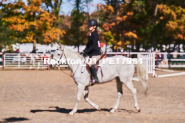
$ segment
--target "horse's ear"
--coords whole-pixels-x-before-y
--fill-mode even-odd
[[[60,49],[60,47],[56,42],[56,45],[57,49]]]

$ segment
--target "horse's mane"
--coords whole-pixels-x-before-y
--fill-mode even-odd
[[[66,50],[72,54],[75,54],[76,55],[80,58],[85,58],[83,56],[78,53],[73,51],[69,49],[64,46],[65,50]]]

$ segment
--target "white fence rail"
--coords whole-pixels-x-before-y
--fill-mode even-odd
[[[156,63],[156,66],[160,68],[185,68],[185,53],[158,53],[156,54],[157,58],[155,59]],[[159,57],[160,56],[162,57]]]
[[[185,53],[162,53],[148,52],[111,52],[107,53],[108,56],[119,55],[123,55],[127,57],[142,58],[143,64],[146,67],[147,73],[152,74],[154,77],[155,73],[155,68],[156,66],[160,68],[185,68]],[[43,54],[34,54],[16,53],[5,53],[3,56],[3,53],[0,53],[0,65],[1,69],[4,65],[5,70],[6,68],[17,69],[44,69],[48,68],[48,65],[44,64],[43,58]],[[68,65],[60,65],[60,67],[68,67]],[[49,57],[50,57],[50,54],[45,54]],[[162,56],[163,57],[158,57],[158,56]],[[173,57],[177,56],[176,57],[176,58]],[[3,66],[2,64],[3,62]]]
[[[6,68],[11,69],[47,69],[49,68],[49,64],[44,64],[44,58],[50,58],[50,55],[52,54],[36,54],[32,53],[28,54],[24,53],[5,53],[4,56],[4,61],[3,63],[5,70]],[[68,67],[68,65],[61,65],[58,67]]]
[[[41,69],[48,68],[48,65],[45,65],[43,62],[43,55],[39,54],[28,54],[12,53],[5,53],[4,56],[4,68],[22,69]],[[48,53],[47,56],[49,57]]]
[[[127,52],[110,52],[112,53],[107,53],[107,55],[116,55],[114,54],[119,55],[123,55],[127,57],[134,57],[140,59],[138,58],[142,58],[142,63],[146,68],[148,74],[153,74],[151,75],[155,76],[155,53],[153,52],[129,52],[131,53]]]
[[[142,58],[143,64],[145,66],[147,73],[149,73],[153,75],[154,77],[155,75],[155,53],[143,54],[139,53],[141,54],[138,54],[138,58]]]
[[[3,68],[3,54],[4,53],[0,52],[0,68]]]

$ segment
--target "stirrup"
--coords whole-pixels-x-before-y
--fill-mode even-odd
[[[97,80],[93,78],[91,81],[93,83],[99,83],[99,80],[95,81]]]
[[[90,82],[91,87],[92,86],[96,83],[95,80],[96,79],[92,79]]]

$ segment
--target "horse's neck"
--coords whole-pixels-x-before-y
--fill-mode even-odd
[[[76,53],[64,47],[64,54],[67,59],[81,59],[83,62],[84,58],[81,57]],[[79,64],[81,63],[75,65],[69,64],[70,69],[73,71],[75,71],[77,65],[78,67]]]
[[[74,59],[80,58],[77,53],[74,52],[64,47],[64,55],[67,57],[65,58]]]

